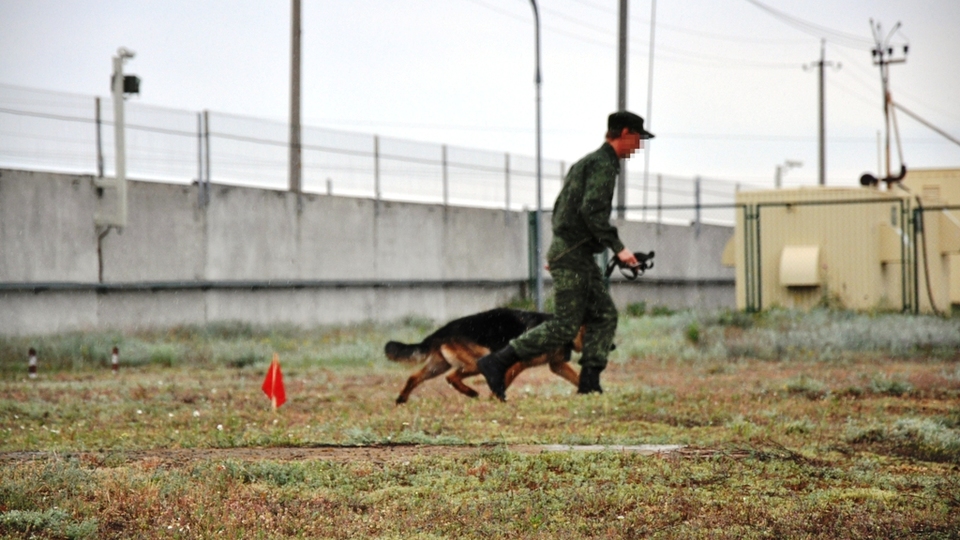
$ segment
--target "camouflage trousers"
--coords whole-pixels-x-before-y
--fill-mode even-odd
[[[573,340],[582,324],[586,326],[583,348],[580,360],[580,365],[602,369],[606,366],[608,354],[612,345],[617,324],[617,310],[605,286],[601,272],[593,257],[576,257],[574,261],[568,261],[560,268],[551,268],[555,300],[555,310],[554,317],[511,341],[511,345],[521,359],[528,359],[564,346]]]

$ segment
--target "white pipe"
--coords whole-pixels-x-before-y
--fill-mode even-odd
[[[127,215],[127,199],[125,161],[125,146],[123,90],[124,77],[123,72],[123,62],[127,51],[121,48],[113,59],[113,75],[112,88],[114,111],[115,145],[115,185],[117,197],[117,211],[116,218],[112,224],[122,228],[126,225]]]

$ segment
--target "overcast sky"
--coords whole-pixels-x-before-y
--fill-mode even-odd
[[[778,17],[750,0],[663,0],[657,3],[650,128],[657,136],[650,146],[650,172],[772,184],[776,165],[788,159],[804,162],[785,177],[786,185],[817,183],[818,72],[803,68],[820,58],[820,37],[826,37],[826,60],[839,66],[826,69],[827,184],[855,185],[861,173],[878,169],[877,133],[884,128],[879,70],[872,64],[870,18],[881,23],[884,37],[898,21],[903,27],[892,38],[898,48],[910,44],[905,63],[890,67],[893,98],[921,117],[960,139],[960,0],[756,0],[783,15]],[[535,152],[534,24],[529,0],[303,0],[303,124],[534,156]],[[291,2],[263,0],[0,0],[0,83],[106,97],[112,57],[121,45],[137,52],[125,69],[142,78],[140,103],[199,111],[203,109],[287,121],[289,112]],[[607,116],[617,105],[617,0],[541,0],[543,156],[572,162],[601,144]],[[647,117],[651,0],[629,0],[628,108]],[[898,118],[905,162],[913,168],[960,167],[960,147],[901,113]],[[631,176],[644,171],[642,154],[630,164]]]

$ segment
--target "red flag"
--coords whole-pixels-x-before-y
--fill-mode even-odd
[[[283,383],[278,354],[275,353],[271,364],[266,375],[262,388],[263,392],[271,399],[274,409],[280,407],[286,400],[285,391]]]

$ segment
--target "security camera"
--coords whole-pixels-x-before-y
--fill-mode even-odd
[[[135,52],[128,49],[124,47],[120,47],[117,52],[118,56],[122,58],[134,58],[135,54]]]

